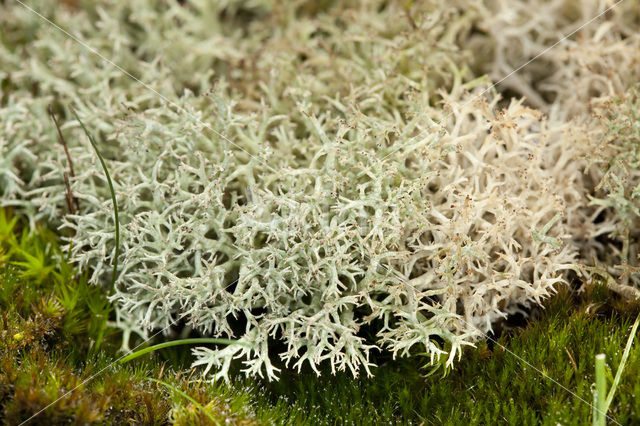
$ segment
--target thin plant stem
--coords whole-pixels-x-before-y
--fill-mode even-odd
[[[69,166],[69,172],[72,178],[74,178],[75,174],[72,160],[69,152],[67,143],[62,132],[56,117],[53,111],[52,105],[50,103],[49,108],[49,112],[53,120],[58,133],[60,142],[62,144]],[[78,200],[74,197],[71,191],[69,180],[69,176],[66,171],[63,174],[65,184],[66,192],[66,199],[69,210],[71,214],[75,214],[75,213],[79,208]]]
[[[598,354],[595,358],[595,375],[596,381],[595,404],[593,419],[593,426],[603,426],[606,424],[606,420],[605,413],[606,415],[605,402],[606,388],[605,365],[605,354]]]
[[[59,139],[63,147],[69,164],[69,168],[71,177],[75,177],[75,174],[73,165],[66,141],[61,131],[59,124],[53,110],[51,103],[49,106],[49,112],[53,120],[59,136]]]

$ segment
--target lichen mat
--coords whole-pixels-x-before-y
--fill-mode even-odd
[[[490,85],[605,9],[599,1],[555,1],[540,9],[534,1],[427,3],[364,2],[282,5],[277,2],[233,3],[223,6],[208,3],[140,0],[69,8],[34,0],[32,7],[54,22],[64,22],[74,34],[199,119],[175,112],[135,82],[12,2],[0,16],[7,42],[0,45],[1,104],[0,195],[3,206],[14,206],[34,222],[45,220],[71,232],[72,260],[91,269],[93,282],[108,284],[115,251],[113,214],[108,186],[69,109],[73,108],[93,132],[113,178],[119,206],[122,246],[113,298],[120,319],[151,331],[179,322],[210,336],[236,338],[247,345],[195,349],[196,363],[226,378],[232,358],[244,358],[246,374],[277,378],[276,357],[293,368],[327,362],[333,370],[371,371],[370,352],[381,350],[404,356],[425,348],[432,362],[448,365],[498,320],[542,301],[574,273],[608,276],[625,291],[637,291],[639,189],[638,116],[639,2],[627,0],[493,89]],[[69,184],[80,210],[67,215],[63,173],[67,159],[46,109],[54,103],[76,172]]]

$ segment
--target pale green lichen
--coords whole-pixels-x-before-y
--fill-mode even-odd
[[[120,211],[122,264],[112,299],[118,307],[118,323],[130,333],[167,327],[179,321],[208,335],[237,338],[251,345],[195,349],[198,364],[226,378],[232,358],[244,358],[247,373],[275,378],[279,370],[271,362],[277,357],[294,368],[328,362],[334,370],[371,371],[370,352],[379,349],[406,356],[419,348],[450,366],[464,345],[473,344],[497,320],[548,297],[596,240],[578,236],[582,229],[595,230],[587,200],[599,173],[583,174],[591,144],[576,143],[575,125],[564,113],[547,116],[516,99],[504,102],[484,78],[472,79],[482,51],[474,51],[475,28],[485,28],[484,43],[497,53],[489,62],[500,69],[501,49],[492,16],[482,2],[425,2],[403,7],[393,2],[233,2],[140,0],[99,2],[82,10],[67,10],[37,1],[31,6],[69,30],[184,110],[178,110],[17,5],[3,6],[0,52],[0,121],[0,193],[3,205],[19,207],[33,220],[50,220],[71,231],[72,260],[91,269],[94,282],[108,282],[115,252],[113,215],[108,188],[94,155],[83,142],[78,124],[68,116],[63,127],[76,173],[70,185],[81,210],[67,215],[63,172],[69,166],[46,109],[52,102],[61,114],[71,105],[96,134],[115,186]],[[584,136],[599,133],[594,124],[584,124]],[[360,330],[374,326],[376,336],[367,338]],[[557,26],[544,35],[549,41],[557,34]],[[533,82],[518,87],[537,90]],[[285,343],[277,353],[273,342]]]
[[[592,255],[599,260],[600,273],[614,277],[617,284],[622,285],[622,292],[631,292],[623,286],[632,286],[637,290],[633,293],[636,298],[640,284],[640,160],[640,94],[638,86],[633,86],[623,95],[599,99],[593,103],[593,116],[591,125],[599,131],[600,138],[594,140],[596,148],[591,159],[592,167],[599,171],[601,177],[590,200],[605,231],[598,235],[598,244],[593,246]]]

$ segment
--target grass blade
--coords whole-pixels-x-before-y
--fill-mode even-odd
[[[108,170],[105,162],[100,152],[94,139],[81,120],[75,110],[71,109],[75,117],[80,124],[83,130],[87,136],[98,157],[106,176],[109,187],[114,208],[115,234],[115,253],[113,265],[113,270],[111,284],[112,289],[116,281],[117,273],[119,252],[120,234],[118,211],[118,207],[114,187]]]
[[[595,406],[593,416],[593,426],[604,426],[606,422],[605,396],[606,392],[605,363],[605,354],[598,354],[595,358],[595,367],[596,389]]]
[[[135,352],[123,358],[118,362],[125,363],[151,352],[161,349],[174,346],[189,344],[238,344],[248,346],[247,344],[228,339],[210,338],[193,338],[189,339],[182,339],[166,342],[148,347]]]
[[[609,408],[615,394],[616,388],[619,383],[621,376],[628,358],[635,335],[640,324],[640,313],[634,323],[630,334],[627,341],[625,349],[613,382],[610,390],[606,399],[604,406],[605,413]]]

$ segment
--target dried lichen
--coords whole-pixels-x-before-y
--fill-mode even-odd
[[[589,0],[527,0],[511,1],[484,1],[478,11],[482,18],[477,21],[478,32],[468,41],[478,52],[476,66],[481,72],[485,72],[495,81],[501,81],[500,87],[527,98],[528,103],[563,121],[588,112],[590,98],[622,94],[638,80],[640,70],[638,64],[640,5],[637,0],[626,0],[622,2]]]

